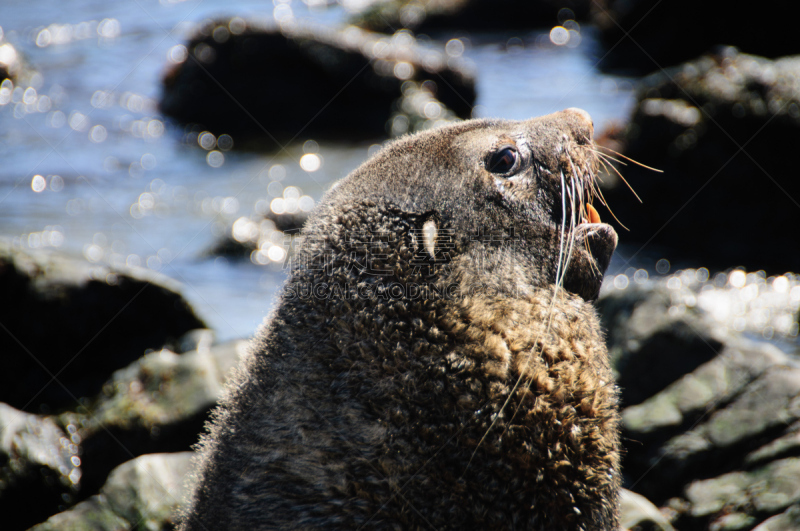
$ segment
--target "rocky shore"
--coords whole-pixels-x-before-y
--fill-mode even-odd
[[[800,500],[799,448],[800,412],[800,359],[796,343],[800,302],[800,276],[788,275],[770,277],[738,269],[709,278],[707,270],[684,270],[659,279],[629,279],[623,274],[606,284],[598,304],[607,333],[610,352],[622,392],[623,439],[626,449],[623,468],[627,487],[657,504],[677,529],[696,530],[704,529],[729,530],[749,529],[766,519],[782,513],[789,519]]]
[[[800,368],[796,341],[800,300],[800,275],[768,276],[739,269],[713,275],[701,268],[650,278],[641,270],[608,278],[598,304],[607,333],[610,352],[622,391],[625,461],[624,521],[629,528],[745,530],[765,522],[796,522],[800,500]],[[98,376],[95,393],[55,406],[46,415],[29,406],[26,412],[3,403],[0,410],[0,502],[8,529],[25,529],[41,521],[37,529],[113,529],[142,526],[145,521],[149,529],[170,529],[184,492],[190,450],[233,367],[248,353],[247,340],[216,344],[211,331],[197,328],[156,348],[145,349],[128,365]],[[7,248],[1,258],[6,263],[18,263],[30,257]],[[165,320],[178,311],[174,303],[162,306],[157,315]],[[49,263],[70,262],[62,256],[49,255]],[[119,336],[120,346],[130,342],[130,336]],[[35,510],[24,500],[37,499]]]

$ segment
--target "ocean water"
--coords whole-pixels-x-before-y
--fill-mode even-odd
[[[0,237],[24,248],[51,248],[95,263],[149,267],[182,282],[184,294],[221,340],[252,335],[272,306],[276,291],[286,276],[279,263],[260,265],[204,255],[235,220],[287,194],[319,200],[326,189],[365,160],[373,147],[370,143],[328,144],[306,136],[282,152],[205,151],[194,138],[187,141],[184,129],[159,115],[157,108],[162,75],[198,23],[206,19],[227,16],[263,19],[289,16],[334,25],[343,23],[348,13],[341,5],[323,3],[201,0],[139,0],[66,2],[49,0],[12,1],[0,4],[0,24],[5,39],[19,49],[36,74],[4,97],[0,89]],[[477,116],[523,119],[572,107],[584,108],[593,116],[597,132],[610,122],[624,120],[633,106],[631,80],[601,74],[594,66],[600,51],[590,29],[573,26],[572,41],[556,47],[549,40],[550,27],[517,34],[467,35],[463,33],[432,36],[435,45],[457,38],[465,56],[474,63],[478,85]],[[617,260],[610,272],[626,271],[631,265]],[[311,152],[314,164],[301,164],[304,153]]]

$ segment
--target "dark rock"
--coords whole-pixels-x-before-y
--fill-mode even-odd
[[[116,531],[121,529],[172,530],[176,524],[175,514],[187,492],[185,479],[190,470],[191,452],[144,455],[127,462],[114,469],[98,494],[64,512],[53,516],[43,523],[31,529],[37,531],[60,530],[68,529],[72,531]]]
[[[268,217],[255,215],[251,217],[241,217],[236,220],[225,235],[210,248],[203,253],[204,258],[221,256],[236,259],[249,259],[258,265],[264,265],[272,262],[267,253],[270,247],[277,244],[284,250],[280,260],[282,264],[287,252],[292,248],[293,231],[284,231],[278,228],[276,222]],[[284,220],[283,226],[291,226],[291,221]],[[275,215],[270,212],[275,219],[284,217]]]
[[[766,462],[790,456],[800,456],[800,422],[795,422],[788,427],[783,435],[760,448],[750,453],[745,457],[744,462],[748,469]]]
[[[800,225],[800,180],[795,179],[795,140],[800,133],[800,56],[773,60],[741,54],[732,47],[644,79],[638,89],[638,102],[625,135],[625,155],[664,172],[657,173],[629,163],[622,173],[644,203],[639,205],[625,185],[602,191],[607,202],[626,229],[618,229],[627,243],[658,251],[685,266],[705,266],[716,269],[739,265],[754,269],[763,268],[772,273],[800,270],[800,253],[788,251],[796,248],[796,240],[789,227]]]
[[[646,272],[640,270],[629,280],[624,274],[606,283],[598,301],[613,363],[621,381],[626,383],[623,393],[625,406],[623,420],[628,433],[634,440],[657,445],[697,422],[703,416],[729,403],[770,368],[790,364],[792,359],[773,344],[753,338],[766,338],[786,342],[795,340],[798,330],[792,319],[800,302],[800,279],[791,274],[767,278],[762,273],[747,273],[741,270],[716,274],[712,279],[705,268],[698,270],[686,270],[658,279],[646,279]],[[654,352],[666,358],[647,363],[655,357]],[[688,345],[694,345],[697,350],[681,351]],[[628,456],[637,454],[637,448],[631,447]],[[676,367],[660,367],[672,361]],[[785,443],[791,446],[791,437]]]
[[[3,246],[0,250],[0,290],[3,294],[3,302],[0,306],[0,348],[10,369],[0,373],[0,399],[17,408],[30,411],[63,409],[74,405],[76,399],[94,395],[112,371],[128,364],[149,348],[158,348],[189,330],[205,326],[179,294],[177,284],[166,277],[144,269],[108,269],[49,253],[27,254]]]
[[[620,497],[621,529],[626,530],[649,531],[675,531],[664,515],[659,511],[657,507],[644,497],[626,489],[622,489]]]
[[[277,26],[269,26],[234,19],[205,25],[187,45],[190,57],[166,74],[160,108],[165,114],[181,122],[199,124],[218,134],[226,133],[239,138],[249,138],[274,146],[297,138],[301,135],[341,141],[385,137],[393,104],[401,95],[404,82],[427,82],[439,103],[461,117],[469,117],[475,98],[474,79],[465,59],[448,57],[443,51],[418,45],[410,32],[400,32],[391,37],[369,33],[352,26],[342,30],[287,22]]]
[[[609,329],[608,339],[621,382],[653,382],[651,372],[671,372],[657,381],[674,380],[664,387],[650,383],[635,387],[643,401],[627,405],[622,412],[623,436],[626,446],[623,468],[627,487],[658,504],[677,530],[744,530],[786,511],[800,500],[800,436],[800,361],[763,338],[772,338],[785,348],[796,344],[797,328],[793,318],[798,307],[798,278],[792,274],[773,277],[736,270],[709,278],[707,269],[681,271],[664,278],[650,279],[638,272],[630,279],[615,278],[604,287],[598,304]],[[637,360],[654,360],[659,355],[674,360],[680,371],[668,368],[666,360],[648,364]],[[680,351],[694,345],[705,345],[713,355]],[[696,338],[689,343],[684,339],[690,332]],[[779,518],[790,519],[791,512]]]
[[[438,101],[435,96],[436,86],[429,81],[418,83],[409,81],[402,85],[402,96],[394,103],[394,111],[388,123],[389,132],[393,138],[408,133],[417,132],[461,120],[457,115]]]
[[[201,344],[198,350],[179,355],[167,350],[147,354],[126,368],[116,371],[103,386],[102,391],[92,402],[74,412],[67,412],[58,417],[58,424],[76,431],[80,438],[83,467],[81,499],[97,491],[113,468],[121,463],[138,455],[157,452],[173,452],[187,450],[196,442],[210,411],[216,403],[228,374],[246,352],[247,342],[242,339],[219,345]]]
[[[217,241],[212,244],[209,248],[203,251],[202,258],[209,258],[222,257],[234,259],[249,259],[254,251],[257,251],[257,241],[248,240],[240,241],[236,239],[230,234],[226,234]]]
[[[622,405],[627,406],[638,404],[704,363],[715,357],[721,344],[709,334],[709,325],[700,319],[698,309],[690,308],[679,316],[670,316],[669,309],[674,305],[673,294],[666,286],[656,285],[641,286],[633,285],[629,289],[615,292],[598,300],[598,308],[602,316],[604,328],[608,330],[607,341],[610,356],[617,375],[617,381],[622,390]]]
[[[694,482],[686,488],[686,496],[692,506],[689,516],[705,525],[718,529],[749,529],[765,515],[774,515],[782,512],[792,505],[800,502],[800,458],[789,458],[773,462],[763,467],[747,472],[737,471],[711,479]],[[700,527],[694,522],[686,522],[685,526]]]
[[[81,475],[78,447],[66,432],[61,430],[52,420],[17,410],[0,402],[0,511],[4,530],[21,530],[41,521],[69,504],[79,488]]]
[[[786,363],[789,358],[774,346],[766,343],[730,338],[715,358],[675,382],[665,389],[639,404],[625,408],[623,415],[623,425],[631,438],[651,444],[661,444],[684,429],[695,424],[715,409],[726,405],[769,368]],[[635,459],[638,452],[632,450],[631,458]],[[648,461],[641,466],[650,466]]]
[[[755,531],[794,531],[800,528],[800,503],[792,506],[784,512],[765,521],[752,530]]]
[[[496,31],[503,31],[550,27],[566,20],[587,20],[591,2],[582,0],[405,0],[375,1],[353,17],[352,23],[370,30],[391,33],[402,28],[411,29],[418,33],[443,30]],[[565,14],[562,9],[568,10]]]
[[[294,240],[308,216],[308,212],[299,211],[291,213],[278,214],[268,209],[263,215],[255,214],[249,217],[244,216],[237,219],[231,226],[227,233],[211,247],[203,253],[203,257],[215,257],[220,256],[236,259],[250,259],[254,264],[265,265],[276,261],[283,264],[286,258],[292,255],[296,247]],[[280,255],[269,255],[269,248],[276,245],[281,248]]]
[[[202,350],[209,349],[214,342],[215,335],[213,330],[202,328],[191,330],[178,339],[172,346],[173,351],[180,354],[196,350]]]
[[[247,352],[248,341],[240,340],[212,346],[207,336],[198,342],[198,349],[181,355],[165,350],[148,354],[124,369],[116,371],[103,387],[102,393],[73,412],[67,412],[55,417],[39,417],[0,404],[0,506],[3,516],[3,529],[24,529],[97,493],[115,467],[137,456],[149,453],[186,451],[196,442],[205,422],[233,368]],[[104,506],[97,508],[100,520],[114,523],[119,513],[107,520]],[[95,501],[78,510],[86,513]],[[30,506],[30,500],[38,500],[33,511]]]
[[[735,45],[747,53],[771,57],[800,53],[800,41],[780,37],[780,21],[794,11],[795,5],[786,1],[740,9],[720,0],[701,2],[678,0],[656,3],[644,0],[603,0],[591,3],[593,23],[600,29],[600,40],[607,50],[598,65],[605,70],[619,70],[634,74],[645,74],[692,59],[718,45]],[[771,34],[766,28],[773,28],[777,32]]]
[[[304,212],[302,211],[291,213],[276,214],[275,212],[269,211],[265,214],[265,219],[272,220],[277,230],[284,232],[296,233],[300,231],[308,218],[310,212]]]
[[[796,398],[800,395],[800,368],[791,368],[784,366],[775,366],[745,387],[741,394],[729,403],[721,406],[711,402],[708,407],[714,413],[708,413],[699,419],[694,426],[670,439],[648,461],[640,463],[631,456],[629,473],[645,475],[640,484],[640,491],[655,500],[662,500],[671,495],[677,494],[681,487],[694,478],[709,477],[745,467],[745,456],[751,451],[783,434],[787,423],[800,419],[800,408]]]

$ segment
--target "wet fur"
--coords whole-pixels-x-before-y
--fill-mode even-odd
[[[616,241],[602,226],[590,233],[580,224],[596,166],[591,149],[591,125],[582,114],[566,111],[526,122],[472,121],[399,140],[363,165],[330,192],[304,230],[305,242],[277,307],[253,344],[252,351],[228,389],[200,446],[196,488],[180,529],[459,529],[616,530],[618,526],[619,454],[617,397],[598,320],[591,304]],[[525,179],[499,178],[484,169],[485,155],[510,138],[526,156]],[[435,220],[442,254],[432,258],[419,237],[424,223]],[[303,296],[308,285],[342,286],[339,295]],[[417,296],[394,297],[386,291],[394,284],[420,287]]]

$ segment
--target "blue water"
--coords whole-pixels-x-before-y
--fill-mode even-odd
[[[98,263],[143,265],[182,282],[184,294],[221,339],[251,336],[273,304],[274,294],[285,276],[279,265],[263,266],[201,256],[237,217],[251,214],[257,201],[270,198],[269,185],[281,174],[268,171],[279,164],[286,172],[278,187],[294,185],[317,201],[330,184],[348,173],[367,157],[370,145],[319,145],[322,168],[306,173],[298,164],[306,137],[280,154],[224,152],[224,164],[213,168],[206,160],[207,151],[183,141],[183,130],[159,116],[156,107],[162,77],[174,47],[185,42],[195,25],[207,18],[226,16],[272,18],[273,3],[255,1],[185,0],[138,0],[69,2],[48,0],[4,1],[0,7],[0,23],[4,35],[38,72],[22,88],[33,87],[36,92],[18,90],[0,110],[0,236],[25,248],[50,248]],[[599,51],[589,28],[582,29],[580,46],[536,46],[537,39],[551,28],[516,35],[474,36],[465,40],[464,55],[475,63],[478,82],[477,115],[521,119],[578,106],[592,114],[597,131],[610,121],[625,119],[632,105],[630,82],[599,73],[594,67]],[[341,5],[312,9],[297,0],[276,3],[290,8],[295,16],[338,25],[347,16]]]

